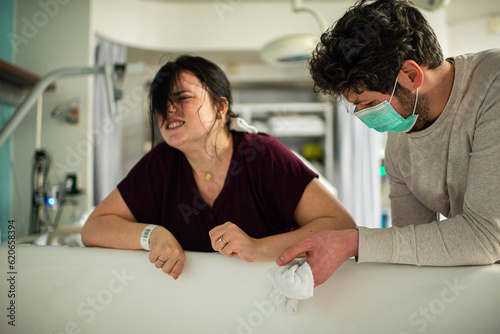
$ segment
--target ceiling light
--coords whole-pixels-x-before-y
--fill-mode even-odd
[[[262,48],[260,54],[261,58],[266,62],[273,65],[281,65],[285,66],[298,64],[303,65],[305,60],[309,59],[313,51],[320,40],[320,36],[313,34],[307,34],[295,34],[275,39],[265,44]],[[294,12],[308,12],[317,20],[321,33],[326,29],[326,23],[323,17],[311,9],[304,7],[301,0],[292,0],[292,7]]]

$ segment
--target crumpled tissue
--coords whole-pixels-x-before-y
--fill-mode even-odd
[[[314,280],[311,268],[304,257],[301,259],[295,259],[283,266],[275,266],[268,271],[268,275],[273,284],[273,288],[269,294],[269,298],[278,311],[285,312],[292,314],[296,312],[299,300],[307,299],[313,296],[314,288]]]

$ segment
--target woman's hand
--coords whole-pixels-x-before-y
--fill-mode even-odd
[[[150,240],[150,252],[149,259],[157,268],[161,268],[165,273],[171,276],[175,279],[179,277],[183,270],[185,259],[185,254],[181,246],[172,234],[168,230],[161,226],[154,229],[151,233]]]
[[[231,257],[236,255],[248,262],[258,261],[263,259],[263,251],[262,242],[258,239],[251,238],[242,230],[236,225],[230,222],[225,222],[227,223],[214,227],[209,233],[213,249],[226,256]]]

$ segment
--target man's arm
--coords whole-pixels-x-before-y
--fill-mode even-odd
[[[500,197],[497,192],[500,187],[500,169],[498,165],[500,158],[500,137],[497,132],[500,127],[500,102],[488,105],[486,110],[477,121],[472,145],[462,212],[448,219],[437,221],[433,220],[436,214],[428,209],[406,190],[400,188],[395,191],[396,187],[402,187],[404,183],[392,180],[391,191],[393,195],[391,207],[397,206],[392,210],[395,220],[405,219],[411,225],[381,229],[358,228],[356,243],[346,234],[350,231],[330,231],[328,236],[317,233],[286,249],[277,261],[279,265],[286,264],[292,257],[302,252],[306,253],[317,284],[321,284],[350,256],[358,256],[358,262],[384,262],[439,266],[476,265],[492,264],[500,260]]]
[[[492,264],[500,259],[500,197],[497,192],[500,187],[500,170],[497,165],[500,160],[500,137],[497,132],[500,127],[500,99],[496,98],[497,102],[488,104],[484,102],[485,107],[476,121],[471,143],[463,202],[461,213],[444,220],[436,221],[434,212],[428,209],[412,195],[395,166],[391,166],[391,149],[386,154],[391,194],[391,211],[394,224],[402,227],[375,230],[359,227],[359,262],[384,262],[443,266]]]

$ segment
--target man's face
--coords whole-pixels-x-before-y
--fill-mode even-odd
[[[354,105],[358,111],[360,111],[366,108],[372,107],[390,99],[390,94],[385,94],[380,92],[372,91],[365,91],[360,94],[352,93],[348,93],[344,95],[345,99]],[[396,111],[401,108],[400,107],[395,99],[393,98],[390,103]]]
[[[412,115],[415,108],[415,114],[419,115],[415,124],[411,130],[406,133],[420,131],[431,125],[435,121],[430,118],[427,98],[424,94],[419,94],[416,108],[415,106],[416,94],[398,84],[394,95],[390,103],[397,113],[401,115],[405,119]],[[352,93],[348,93],[344,95],[344,98],[351,103],[360,111],[366,108],[372,107],[385,101],[388,101],[392,95],[374,91],[365,91],[360,94]]]

